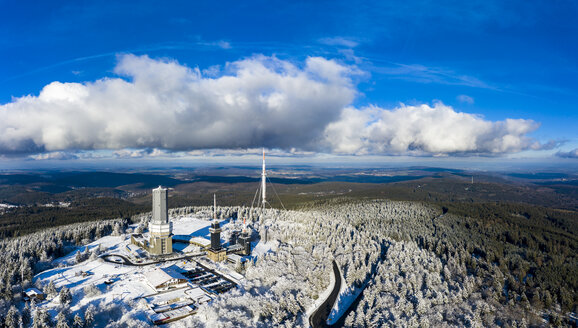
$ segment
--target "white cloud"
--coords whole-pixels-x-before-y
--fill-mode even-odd
[[[213,78],[218,77],[221,72],[221,68],[220,65],[214,65],[202,70],[203,75],[207,77],[211,77]]]
[[[164,150],[158,149],[152,149],[148,148],[146,149],[124,149],[118,150],[113,152],[113,156],[116,158],[133,158],[154,157],[163,157],[171,155]]]
[[[451,107],[438,103],[432,107],[427,105],[415,106],[401,106],[391,110],[374,107],[358,109],[349,107],[344,110],[340,119],[328,125],[325,132],[325,147],[336,153],[349,154],[403,154],[426,155],[459,154],[500,154],[532,149],[541,148],[541,145],[526,135],[538,128],[539,124],[531,120],[517,119],[508,119],[496,122],[488,121],[477,115],[457,112]]]
[[[231,49],[232,47],[230,43],[231,42],[220,40],[222,41],[218,41],[217,44],[220,48],[225,49]]]
[[[266,147],[297,155],[309,154],[313,151],[341,154],[389,154],[424,155],[478,154],[491,155],[549,148],[527,136],[540,125],[530,120],[515,119],[493,122],[473,114],[461,113],[440,103],[433,105],[409,106],[387,109],[371,106],[358,109],[350,107],[357,93],[352,77],[361,73],[355,67],[318,57],[310,57],[301,66],[272,57],[257,56],[229,63],[221,68],[209,68],[210,72],[189,68],[171,60],[155,60],[145,56],[122,55],[114,71],[123,78],[107,78],[85,83],[68,83],[54,82],[44,87],[38,96],[25,96],[0,107],[0,154],[36,154],[35,159],[66,158],[64,151],[74,153],[80,150],[115,150],[111,156],[118,158],[132,158],[156,156],[170,157],[181,151],[214,155],[220,150],[226,154],[252,152],[252,148]]]
[[[39,160],[65,160],[78,159],[79,157],[75,154],[70,152],[62,151],[58,151],[56,152],[51,152],[38,154],[34,154],[29,156],[30,159]]]
[[[338,46],[350,48],[354,48],[358,46],[359,44],[358,42],[344,37],[326,37],[328,38],[323,38],[319,39],[319,42],[326,45],[334,46]]]
[[[458,95],[457,98],[458,101],[462,103],[469,104],[474,104],[474,99],[472,97],[465,95]]]
[[[262,152],[262,148],[249,148],[247,149],[216,149],[196,150],[187,152],[186,155],[192,156],[207,157],[227,156],[230,157],[257,156],[261,156]],[[266,157],[308,157],[315,156],[317,153],[310,151],[304,151],[293,148],[289,149],[266,149]]]
[[[209,42],[199,41],[198,44],[202,46],[216,47],[226,50],[233,48],[229,41],[219,40],[219,41]]]
[[[322,137],[325,126],[339,117],[342,109],[354,99],[356,91],[350,79],[354,69],[323,58],[312,57],[307,59],[303,67],[271,57],[257,56],[227,64],[226,75],[216,78],[203,77],[199,70],[186,67],[170,60],[155,60],[145,56],[124,55],[120,57],[114,72],[127,78],[108,78],[82,84],[54,82],[44,87],[39,96],[25,96],[0,107],[0,153],[36,153],[45,151],[140,148],[157,148],[171,151],[214,148],[243,148],[264,146],[274,148],[312,148],[314,141]]]
[[[494,90],[499,90],[494,86],[490,85],[483,81],[482,81],[475,77],[461,74],[448,69],[437,67],[429,67],[419,64],[407,64],[395,63],[389,62],[390,66],[373,67],[373,71],[391,76],[392,78],[426,84],[435,83],[449,85],[457,85]]]

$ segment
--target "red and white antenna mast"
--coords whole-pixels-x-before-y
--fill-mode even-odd
[[[265,155],[265,148],[263,148],[263,153],[262,172],[262,182],[261,180],[262,186],[261,185],[262,192],[262,202],[263,210],[265,210],[266,198],[266,174]]]

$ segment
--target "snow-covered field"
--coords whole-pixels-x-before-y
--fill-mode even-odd
[[[9,204],[1,203],[0,204],[0,209],[3,208],[12,208],[17,206]]]
[[[110,318],[95,316],[95,327],[111,326],[114,322],[120,323],[124,326],[152,326],[148,316],[155,313],[150,308],[154,305],[169,303],[176,299],[183,298],[190,299],[199,304],[209,301],[216,296],[190,283],[186,288],[166,293],[157,291],[148,284],[145,274],[160,267],[177,266],[185,271],[197,267],[194,261],[175,260],[143,266],[132,266],[109,262],[95,256],[78,263],[79,254],[90,254],[98,249],[104,254],[117,254],[132,257],[126,247],[130,242],[130,234],[123,234],[118,236],[106,236],[84,246],[78,247],[67,255],[53,261],[55,268],[37,274],[33,279],[34,284],[46,292],[51,283],[56,291],[60,291],[64,288],[69,288],[72,298],[69,304],[63,305],[58,294],[48,295],[48,299],[35,304],[37,307],[47,310],[51,317],[55,319],[59,312],[67,312],[73,316],[77,313],[84,317],[84,311],[92,305],[98,314],[98,309],[118,307],[118,311],[106,311],[113,314]],[[192,215],[182,217],[172,218],[174,234],[202,237],[209,237],[210,220]],[[240,282],[244,277],[233,271],[231,265],[219,264],[212,267],[233,281]],[[175,242],[175,250],[181,252],[198,251],[198,247]],[[221,225],[224,231],[235,226],[226,219]],[[132,230],[136,229],[138,225],[133,225]],[[203,260],[204,265],[210,260]],[[259,248],[269,249],[269,246]]]

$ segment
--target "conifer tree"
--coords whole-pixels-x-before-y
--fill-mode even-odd
[[[72,300],[72,295],[69,289],[65,286],[60,290],[59,296],[61,305],[62,304],[69,304]]]
[[[19,312],[15,306],[11,306],[6,315],[5,320],[4,318],[5,326],[8,327],[17,327],[20,320],[21,320]]]
[[[85,324],[84,320],[82,318],[78,312],[74,317],[73,322],[72,328],[84,328]]]
[[[84,318],[85,316],[85,326],[88,327],[92,327],[92,326],[94,322],[95,309],[93,305],[89,305],[85,311]]]
[[[68,320],[67,316],[65,312],[66,312],[65,310],[61,310],[56,317],[56,322],[57,320],[56,327],[57,328],[70,328],[69,323],[68,325]]]
[[[54,284],[53,280],[50,280],[49,284],[46,286],[45,290],[44,290],[47,296],[47,297],[52,298],[56,296],[57,295],[57,291]]]

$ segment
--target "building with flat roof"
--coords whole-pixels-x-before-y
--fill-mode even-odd
[[[186,284],[188,281],[186,277],[181,274],[179,268],[172,264],[171,266],[163,268],[157,268],[151,271],[144,273],[146,279],[148,284],[157,291],[166,290],[181,284]]]
[[[204,250],[208,249],[211,245],[211,241],[203,237],[194,236],[186,235],[174,235],[172,236],[173,242],[189,244],[197,246]]]
[[[27,300],[35,299],[38,300],[44,300],[46,297],[46,295],[42,292],[36,288],[29,288],[23,292],[24,299]]]

